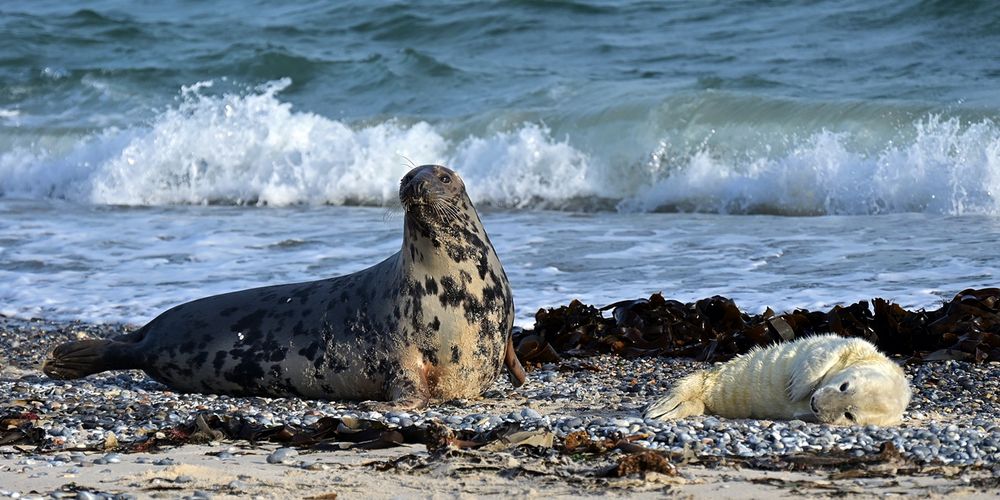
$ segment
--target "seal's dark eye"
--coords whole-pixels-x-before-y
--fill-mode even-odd
[[[442,181],[440,182],[446,183],[446,184],[451,182],[451,180],[450,176],[446,175],[442,175],[438,178]]]
[[[840,386],[839,390],[842,392],[846,391],[847,390],[849,386],[849,382],[845,382]]]
[[[413,176],[412,174],[408,174],[402,179],[402,183],[405,184],[412,180]]]
[[[845,412],[844,415],[847,419],[853,422],[855,419],[854,415],[850,412]]]

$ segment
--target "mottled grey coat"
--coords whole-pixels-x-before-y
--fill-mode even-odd
[[[515,312],[507,277],[459,176],[443,166],[424,166],[413,169],[401,182],[400,196],[406,212],[402,250],[373,267],[345,276],[315,281],[258,288],[204,298],[174,307],[131,334],[112,340],[90,340],[59,345],[50,355],[43,369],[53,378],[75,378],[106,370],[137,368],[176,390],[240,395],[291,396],[326,399],[419,401],[477,397],[500,376]]]

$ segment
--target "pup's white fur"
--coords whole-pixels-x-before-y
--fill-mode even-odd
[[[644,417],[666,420],[701,414],[713,414],[730,418],[798,419],[841,425],[892,425],[900,422],[912,394],[903,370],[863,339],[841,337],[834,335],[818,335],[756,349],[713,368],[696,372],[682,379],[673,387],[668,396],[655,402],[646,409]]]

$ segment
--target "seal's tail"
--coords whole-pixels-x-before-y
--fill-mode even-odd
[[[83,340],[61,344],[51,351],[43,363],[42,370],[48,376],[55,379],[74,379],[109,370],[140,368],[140,361],[139,357],[129,355],[131,343],[114,340]]]

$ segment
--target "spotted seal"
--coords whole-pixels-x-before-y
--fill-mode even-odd
[[[680,380],[667,396],[649,406],[644,417],[665,420],[707,413],[732,418],[800,419],[839,425],[892,425],[900,422],[911,397],[911,390],[904,371],[868,341],[858,338],[846,338],[835,335],[816,335],[757,349],[710,369],[698,371]]]
[[[171,308],[136,331],[110,340],[85,340],[62,344],[50,352],[42,368],[53,379],[73,379],[108,370],[141,369],[153,378],[178,391],[319,399],[393,401],[396,406],[418,407],[431,400],[477,397],[493,384],[505,364],[515,386],[524,382],[524,373],[513,351],[511,333],[514,314],[512,294],[507,277],[459,175],[444,166],[424,165],[413,169],[400,180],[399,196],[405,212],[402,250],[372,267],[348,275],[321,280],[256,288],[203,298]]]

